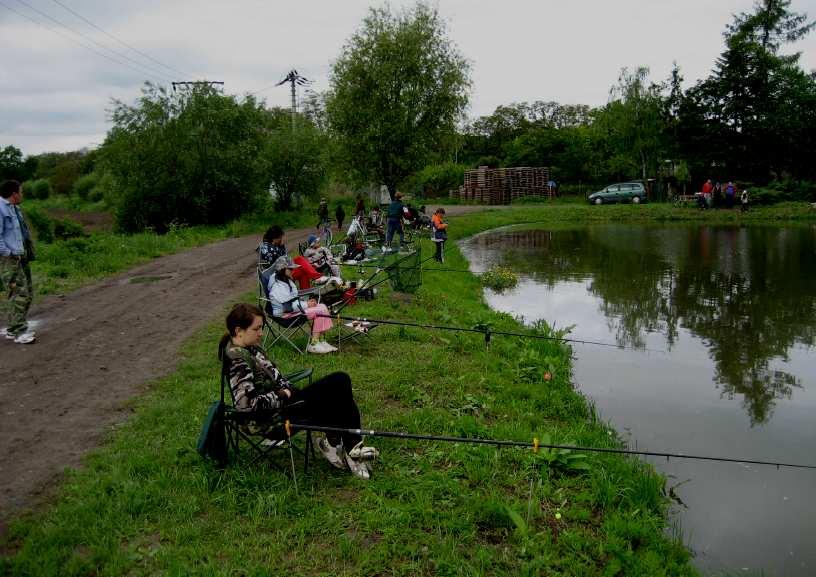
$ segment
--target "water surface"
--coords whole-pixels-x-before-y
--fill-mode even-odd
[[[522,275],[518,288],[504,294],[486,293],[492,307],[524,317],[528,323],[543,318],[556,327],[574,326],[570,337],[614,343],[627,349],[575,344],[574,381],[596,403],[600,415],[628,438],[630,445],[649,450],[816,464],[816,315],[816,227],[610,226],[572,229],[500,229],[465,240],[461,245],[475,272],[503,263]],[[676,507],[684,538],[696,555],[696,564],[706,572],[727,570],[738,575],[748,570],[773,575],[816,576],[816,471],[694,461],[654,460],[685,505]]]

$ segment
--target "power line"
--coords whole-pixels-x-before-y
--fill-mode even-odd
[[[142,64],[112,49],[81,33],[77,32],[70,27],[41,11],[24,0],[17,0],[17,1],[43,17],[51,21],[64,28],[76,36],[87,40],[100,47],[104,50],[107,50],[135,64],[135,66],[114,58],[107,54],[99,51],[85,43],[70,36],[68,36],[58,29],[54,28],[34,19],[27,15],[14,9],[3,3],[6,8],[36,23],[73,41],[78,43],[87,49],[97,54],[115,62],[120,65],[128,67],[142,75],[145,75],[161,82],[170,82],[169,78],[148,68]]]
[[[101,32],[123,46],[139,54],[143,57],[161,66],[166,69],[171,71],[184,77],[191,77],[191,75],[184,73],[173,67],[165,64],[142,51],[134,47],[109,33],[79,13],[67,6],[59,0],[51,0],[78,18],[82,20],[92,27]]]
[[[537,452],[541,448],[589,452],[620,454],[635,456],[641,456],[664,457],[668,460],[672,458],[773,466],[778,467],[809,469],[816,469],[816,465],[810,465],[761,460],[684,454],[678,453],[647,451],[598,447],[551,444],[542,444],[535,439],[531,442],[495,439],[460,437],[359,429],[332,427],[295,423],[287,421],[287,428],[311,431],[341,433],[363,436],[398,438],[404,439],[459,443],[490,445],[498,447],[513,447],[530,448]]]

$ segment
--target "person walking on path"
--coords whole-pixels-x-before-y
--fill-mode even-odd
[[[338,203],[335,210],[335,217],[336,219],[338,232],[342,231],[343,223],[346,215],[342,205],[342,203]]]
[[[36,340],[36,334],[28,328],[27,318],[33,296],[32,276],[29,263],[34,259],[33,241],[24,218],[18,206],[22,202],[23,196],[21,184],[14,180],[7,180],[0,185],[0,293],[6,293],[6,302],[8,325],[3,331],[4,336],[19,344],[30,344]]]
[[[398,232],[400,239],[400,247],[405,243],[402,221],[404,206],[402,202],[402,192],[396,192],[394,196],[394,200],[390,203],[387,214],[386,246],[390,249],[394,234]]]
[[[448,224],[444,222],[445,208],[439,207],[432,217],[432,228],[433,232],[432,239],[436,246],[435,260],[440,263],[443,263],[444,247],[445,242],[447,239],[447,232]]]

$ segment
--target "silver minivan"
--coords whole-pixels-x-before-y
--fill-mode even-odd
[[[624,182],[610,185],[599,191],[593,193],[588,196],[588,201],[593,204],[603,204],[619,202],[630,202],[637,204],[646,201],[646,191],[644,185],[639,182]]]

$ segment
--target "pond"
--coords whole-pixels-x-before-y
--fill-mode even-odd
[[[816,462],[816,226],[787,227],[663,226],[612,225],[570,229],[498,229],[462,241],[461,248],[477,273],[499,263],[520,273],[519,286],[503,294],[485,291],[492,307],[524,318],[525,323],[544,319],[557,328],[573,326],[569,338],[614,343],[617,347],[574,345],[574,383],[594,402],[601,417],[613,425],[634,449],[810,464]],[[675,507],[683,539],[695,554],[695,563],[704,573],[757,574],[800,576],[816,575],[816,471],[677,459],[652,459],[682,502]]]

